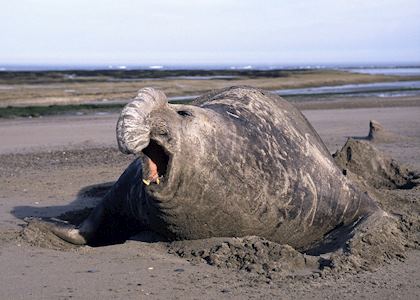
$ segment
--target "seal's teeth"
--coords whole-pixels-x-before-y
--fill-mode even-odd
[[[160,184],[160,180],[159,177],[156,179],[156,183],[159,185]]]
[[[145,185],[149,186],[150,185],[150,181],[145,179],[142,180]]]

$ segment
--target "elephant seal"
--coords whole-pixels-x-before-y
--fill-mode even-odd
[[[170,239],[199,239],[211,237],[236,237],[257,235],[278,243],[288,244],[298,249],[307,249],[336,227],[350,224],[379,210],[375,201],[359,190],[343,175],[318,135],[303,115],[290,103],[271,93],[249,87],[233,87],[210,93],[195,100],[193,105],[168,104],[163,92],[149,88],[141,89],[136,98],[123,109],[117,124],[117,141],[121,152],[138,156],[125,171],[89,217],[77,227],[66,225],[53,225],[52,232],[75,245],[88,243],[100,231],[102,226],[118,218],[127,220],[139,231],[146,229],[156,232]]]

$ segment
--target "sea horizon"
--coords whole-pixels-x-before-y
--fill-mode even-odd
[[[53,71],[87,71],[110,70],[200,70],[283,70],[306,69],[337,69],[341,70],[374,69],[420,69],[420,62],[404,62],[400,63],[293,63],[275,64],[263,63],[259,64],[243,63],[231,64],[225,63],[203,64],[198,63],[186,64],[160,64],[110,63],[112,64],[104,63],[69,64],[59,63],[36,63],[18,64],[0,63],[0,72]]]

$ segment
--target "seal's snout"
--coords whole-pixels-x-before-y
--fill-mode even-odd
[[[123,108],[118,121],[116,131],[118,144],[120,151],[126,154],[138,154],[145,148],[148,146],[150,139],[151,123],[150,125],[150,113],[155,110],[165,107],[167,104],[167,98],[163,92],[150,88],[146,88],[139,90],[137,97]]]

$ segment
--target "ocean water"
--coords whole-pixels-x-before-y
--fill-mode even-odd
[[[216,64],[208,65],[204,64],[184,65],[128,65],[109,65],[105,64],[91,65],[0,65],[0,72],[11,71],[59,71],[82,70],[92,71],[93,70],[263,70],[286,69],[295,69],[318,68],[322,68],[319,66],[314,66],[288,65],[238,65]]]
[[[420,75],[420,68],[419,64],[401,66],[381,65],[376,66],[368,65],[344,64],[257,64],[253,65],[247,64],[237,64],[233,65],[227,64],[184,64],[174,65],[176,64],[160,65],[132,64],[122,65],[124,64],[94,64],[80,65],[40,64],[0,64],[0,72],[9,71],[55,71],[78,70],[273,70],[308,69],[335,69],[361,73],[376,74],[399,75]]]
[[[391,67],[387,68],[351,68],[347,69],[345,68],[342,70],[349,71],[355,73],[367,74],[378,75],[386,75],[407,76],[420,76],[420,68],[418,67]]]
[[[366,96],[389,97],[396,97],[420,95],[420,81],[403,81],[399,82],[384,82],[360,84],[350,84],[335,86],[328,86],[309,88],[289,89],[285,89],[273,91],[275,93],[282,96],[300,96],[323,95],[331,95],[338,94],[343,95]]]
[[[334,86],[328,86],[309,88],[288,89],[274,90],[272,92],[281,96],[291,97],[296,96],[311,96],[338,95],[348,97],[380,97],[378,98],[391,97],[420,96],[420,81],[403,81],[401,82],[385,82],[361,84],[350,84]],[[169,101],[189,101],[198,97],[200,95],[187,95],[189,96],[170,97]]]

